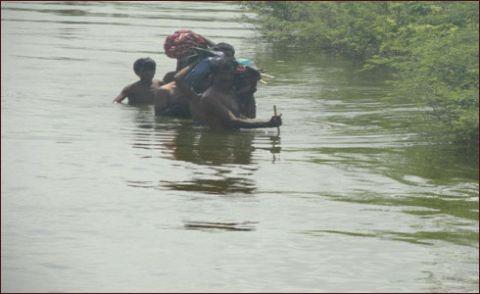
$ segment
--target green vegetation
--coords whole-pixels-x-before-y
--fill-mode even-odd
[[[478,82],[479,2],[350,2],[257,1],[241,3],[247,11],[256,12],[256,17],[251,19],[266,38],[272,41],[287,41],[301,47],[313,47],[343,54],[362,61],[364,70],[388,69],[394,74],[392,80],[402,97],[413,99],[425,108],[431,123],[430,132],[440,131],[442,138],[450,141],[461,142],[478,148]]]

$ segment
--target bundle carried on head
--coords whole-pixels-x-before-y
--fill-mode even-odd
[[[190,30],[178,30],[173,34],[169,36],[165,39],[164,48],[166,55],[171,58],[175,58],[179,59],[184,57],[188,55],[193,47],[207,48],[207,40],[200,35],[195,33]]]

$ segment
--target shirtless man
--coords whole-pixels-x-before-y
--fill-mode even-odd
[[[252,128],[277,127],[282,124],[281,116],[274,116],[268,121],[263,121],[251,119],[242,114],[233,86],[236,66],[232,59],[227,58],[215,64],[212,68],[213,83],[201,96],[195,95],[194,91],[189,92],[192,101],[198,104],[199,117],[202,122],[215,129],[227,129]],[[181,81],[182,76],[188,71],[188,67],[176,74],[177,83],[184,86]]]
[[[214,49],[218,52],[224,53],[220,54],[213,53],[206,57],[186,66],[175,75],[176,86],[183,92],[190,101],[190,110],[194,122],[201,123],[204,121],[202,113],[200,109],[200,101],[202,93],[211,86],[212,81],[211,76],[211,69],[214,65],[223,60],[228,60],[233,61],[235,52],[232,46],[226,43],[218,43]],[[256,118],[256,107],[254,94],[256,90],[257,83],[260,79],[260,75],[259,71],[251,67],[237,64],[235,71],[233,86],[234,92],[234,104],[238,107],[239,117],[248,118]]]
[[[210,82],[208,79],[211,63],[209,60],[219,58],[213,53],[214,57],[209,57],[197,54],[197,58],[186,58],[177,64],[178,71],[174,82],[169,83],[159,88],[154,98],[155,112],[157,116],[161,115],[185,118],[193,117],[194,122],[200,121],[198,107],[199,99],[195,99],[198,95],[195,91],[202,92],[210,86]],[[213,47],[214,51],[221,52],[218,56],[226,56],[232,59],[235,53],[234,47],[226,43],[220,43]],[[200,67],[195,67],[200,64]]]
[[[174,80],[160,87],[160,88],[155,91],[154,102],[154,111],[156,116],[162,116],[160,115],[187,118],[191,117],[190,104],[190,99],[188,95],[181,88],[177,87],[177,84]]]
[[[152,104],[154,101],[155,91],[161,86],[165,83],[159,80],[153,79],[155,72],[156,66],[155,61],[149,58],[141,58],[136,60],[134,64],[134,71],[136,75],[141,79],[136,82],[126,86],[121,92],[113,101],[115,103],[121,103],[124,99],[128,97],[128,104],[134,105],[145,104]]]
[[[181,70],[174,75],[175,86],[177,90],[189,104],[189,108],[194,124],[201,124],[204,122],[203,115],[200,108],[200,104],[201,94],[196,93],[192,88],[190,84],[184,79],[198,63],[192,63]],[[207,89],[210,85],[210,80],[206,79],[202,81],[201,87]]]
[[[252,119],[256,118],[256,103],[254,95],[257,89],[256,87],[258,82],[261,78],[260,72],[259,71],[248,66],[238,66],[235,73],[234,79],[234,83],[235,99],[238,104],[240,113],[246,117]]]

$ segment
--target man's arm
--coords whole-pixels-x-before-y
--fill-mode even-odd
[[[206,41],[208,46],[211,47],[215,46],[217,44],[215,43],[211,40],[203,36],[202,36],[205,40]]]
[[[241,97],[239,102],[240,111],[242,115],[246,117],[251,119],[255,119],[256,117],[256,104],[255,99],[253,95],[242,97]]]
[[[212,113],[209,115],[214,115],[218,117],[222,121],[223,125],[229,128],[266,128],[277,127],[281,125],[282,123],[281,115],[277,116],[272,116],[269,121],[263,121],[250,119],[246,119],[240,118],[234,115],[228,108],[221,104],[216,102],[207,100],[206,102]]]
[[[234,128],[271,128],[280,126],[282,123],[281,116],[272,116],[270,120],[268,121],[262,121],[250,119],[241,119],[236,117],[235,119],[230,122],[230,125]]]
[[[153,83],[155,86],[155,87],[159,88],[164,85],[167,84],[162,80],[155,79],[154,78]]]
[[[170,98],[170,93],[167,89],[160,88],[155,92],[154,99],[154,112],[156,116],[163,115],[165,115],[168,109]]]
[[[198,102],[200,99],[202,97],[193,91],[191,89],[188,85],[184,80],[184,79],[189,72],[194,68],[197,63],[193,63],[180,70],[174,77],[174,81],[181,91],[187,94],[186,96],[190,98],[191,99],[196,99]]]
[[[120,92],[120,94],[111,102],[114,103],[121,103],[128,95],[130,91],[131,85],[127,86]]]

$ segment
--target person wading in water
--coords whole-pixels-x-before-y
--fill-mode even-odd
[[[182,79],[194,65],[191,65],[176,74],[175,79],[181,88],[189,92],[190,99],[198,106],[197,120],[198,120],[212,128],[227,130],[245,128],[270,128],[279,127],[282,123],[281,115],[273,115],[269,121],[258,120],[247,118],[241,114],[240,109],[235,96],[234,85],[235,70],[237,65],[232,58],[225,58],[215,62],[211,68],[212,77],[213,81],[210,87],[200,96],[193,91],[189,90],[188,86]]]

